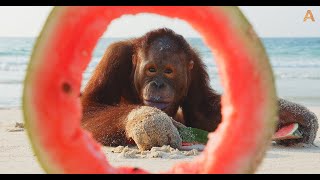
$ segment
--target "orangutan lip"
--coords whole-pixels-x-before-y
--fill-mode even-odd
[[[148,106],[155,107],[161,110],[165,109],[169,104],[168,102],[159,102],[147,100],[144,100],[144,104]]]

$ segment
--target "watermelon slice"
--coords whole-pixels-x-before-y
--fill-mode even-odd
[[[200,129],[188,127],[184,128],[179,128],[178,130],[183,142],[182,143],[183,146],[191,146],[197,144],[206,144],[208,140],[208,136],[209,132]],[[302,138],[302,133],[297,129],[299,128],[299,124],[297,123],[293,123],[288,125],[284,126],[274,133],[272,140],[275,141],[290,139],[297,139]]]
[[[272,140],[276,141],[290,139],[297,139],[302,138],[302,134],[301,133],[298,129],[299,128],[299,124],[297,123],[293,123],[288,125],[287,125],[278,130],[273,136]]]
[[[208,140],[208,132],[200,129],[188,127],[184,128],[178,128],[178,131],[183,143],[185,144],[185,145],[189,143],[190,144],[206,144]]]
[[[51,173],[147,173],[147,171],[133,167],[112,167],[101,150],[100,145],[93,139],[89,133],[81,128],[80,124],[82,109],[79,98],[82,75],[91,58],[92,52],[97,42],[111,21],[126,14],[153,13],[173,18],[179,18],[186,21],[202,35],[206,44],[215,54],[219,71],[224,89],[224,94],[222,98],[222,122],[216,131],[209,134],[209,139],[204,151],[191,162],[180,162],[164,173],[253,173],[261,161],[270,142],[275,128],[277,116],[277,106],[274,80],[268,58],[260,40],[255,33],[252,27],[237,7],[151,7],[124,7],[71,7],[55,7],[50,14],[33,50],[24,83],[23,104],[24,120],[33,149],[40,163],[46,172]]]
[[[208,140],[208,136],[209,132],[200,129],[188,127],[182,128],[184,127],[181,127],[177,129],[182,140],[182,147],[180,147],[180,151],[181,150],[189,151],[193,149],[197,149],[199,151],[203,151],[205,148],[205,144],[206,144]]]

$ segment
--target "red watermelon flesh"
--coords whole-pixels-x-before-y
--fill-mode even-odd
[[[297,139],[302,138],[302,134],[301,133],[298,129],[299,128],[299,124],[297,123],[294,123],[284,126],[277,131],[274,135],[272,139],[273,140],[275,141],[289,139]]]

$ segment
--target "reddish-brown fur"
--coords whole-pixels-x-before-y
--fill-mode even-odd
[[[183,51],[184,55],[189,58],[186,62],[182,62],[181,68],[188,67],[187,62],[193,61],[194,63],[192,70],[188,75],[188,85],[181,87],[186,94],[183,98],[174,100],[178,105],[173,112],[167,112],[168,115],[174,117],[178,121],[183,122],[186,126],[198,128],[209,131],[214,131],[221,121],[220,102],[220,95],[215,92],[209,85],[209,78],[205,66],[200,58],[197,54],[188,44],[182,36],[176,34],[172,31],[167,29],[159,29],[148,33],[140,38],[125,41],[117,42],[109,46],[100,62],[97,66],[84,91],[82,92],[81,99],[83,107],[83,118],[82,123],[83,127],[91,132],[96,140],[105,145],[122,145],[128,143],[128,139],[125,132],[126,118],[131,110],[143,105],[141,101],[141,94],[138,93],[135,87],[134,80],[135,76],[144,76],[140,74],[135,74],[135,61],[144,61],[138,57],[139,49],[147,53],[150,44],[154,39],[160,36],[170,35]],[[280,118],[279,125],[284,125],[289,122],[299,122],[304,128],[305,137],[302,142],[312,143],[315,137],[310,137],[310,134],[317,130],[317,119],[314,114],[308,111],[309,115],[314,115],[307,118],[299,117],[298,119],[286,118],[295,112],[286,108],[280,108]],[[312,129],[307,127],[305,124],[316,124]],[[176,114],[179,106],[181,109],[180,113]],[[281,99],[281,103],[290,103]],[[305,108],[298,105],[296,105],[300,108]]]

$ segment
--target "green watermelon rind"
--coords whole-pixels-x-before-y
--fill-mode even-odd
[[[36,73],[32,73],[33,69],[38,65],[36,60],[39,59],[35,57],[42,47],[40,44],[43,42],[47,34],[48,33],[46,28],[42,28],[41,32],[40,33],[35,42],[35,44],[32,50],[33,53],[31,54],[28,66],[27,65],[26,76],[24,82],[22,101],[24,122],[29,141],[31,145],[33,151],[37,156],[36,160],[37,158],[38,163],[46,173],[57,172],[61,172],[58,167],[53,167],[53,165],[51,164],[46,164],[49,162],[45,159],[49,157],[48,156],[44,154],[44,152],[36,145],[37,141],[38,140],[32,140],[36,138],[37,138],[36,130],[32,130],[35,128],[33,123],[33,119],[32,115],[33,109],[27,104],[30,103],[28,92],[29,92],[28,88],[31,88],[32,77]],[[49,14],[43,26],[43,27],[47,27],[59,18],[59,7],[54,7]]]
[[[206,144],[208,140],[208,132],[200,129],[188,127],[184,128],[178,128],[178,131],[182,140],[182,142],[195,143]]]

